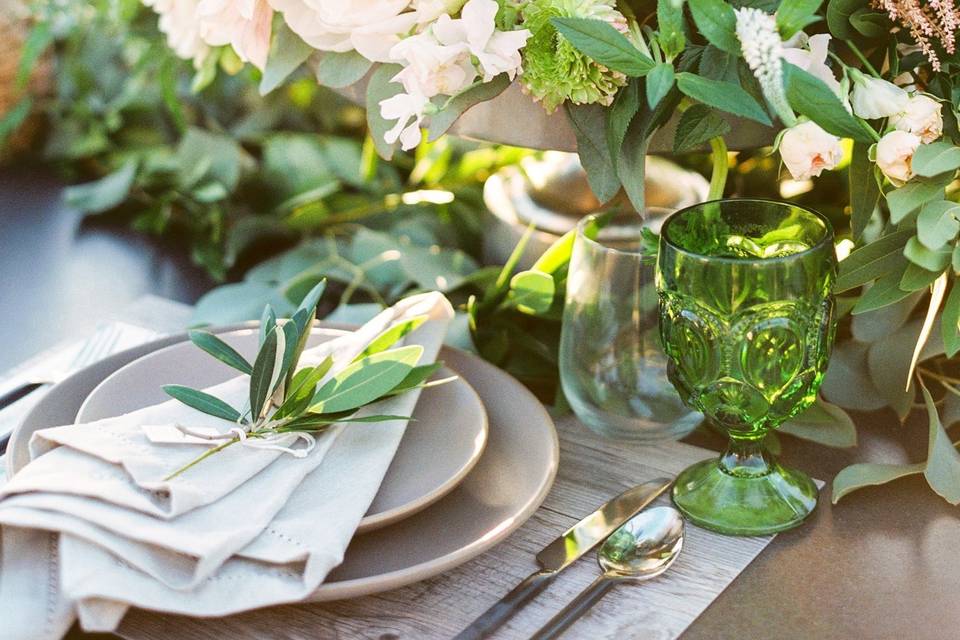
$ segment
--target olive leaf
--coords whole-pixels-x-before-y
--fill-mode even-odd
[[[254,419],[258,419],[263,413],[267,406],[267,400],[272,394],[277,378],[275,374],[282,366],[284,354],[284,341],[283,332],[275,327],[267,335],[254,363],[250,383],[249,398],[251,410]]]
[[[187,333],[191,342],[207,353],[231,367],[245,374],[249,375],[252,371],[252,365],[240,354],[221,339],[215,335],[205,331],[194,330]]]
[[[294,414],[301,413],[306,409],[316,391],[316,386],[329,371],[333,364],[333,358],[329,356],[316,366],[303,368],[296,372],[287,386],[286,397],[273,416],[277,420]]]
[[[209,415],[233,422],[240,420],[241,416],[240,412],[222,400],[210,394],[181,385],[166,385],[162,387],[164,393],[190,407]]]
[[[402,338],[415,330],[428,320],[428,316],[420,315],[406,320],[402,322],[396,323],[376,336],[367,346],[354,360],[355,362],[363,359],[369,356],[385,351],[395,344]]]
[[[423,347],[417,344],[378,353],[351,364],[321,387],[314,396],[308,409],[312,413],[326,413],[354,409],[376,400],[396,387],[416,365],[423,353]]]

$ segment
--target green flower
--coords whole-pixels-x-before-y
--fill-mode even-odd
[[[604,20],[616,26],[627,24],[625,18],[614,7],[614,0],[532,0],[523,10],[523,26],[533,34],[523,51],[523,69],[521,80],[524,90],[542,104],[549,114],[566,100],[579,104],[598,103],[609,105],[620,87],[626,84],[626,77],[597,63],[577,50],[555,29],[550,20],[555,17],[573,17]]]

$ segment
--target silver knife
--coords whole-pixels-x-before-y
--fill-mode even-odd
[[[630,489],[613,498],[576,524],[541,550],[535,558],[542,569],[532,574],[456,636],[454,640],[479,640],[488,636],[531,599],[543,590],[556,575],[592,549],[659,496],[673,483],[669,478],[658,478]]]

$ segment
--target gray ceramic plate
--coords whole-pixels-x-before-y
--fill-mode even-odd
[[[407,430],[375,499],[359,526],[358,533],[366,533],[409,516],[437,501],[459,484],[479,460],[487,440],[487,416],[480,398],[468,383],[459,378],[454,382],[423,391],[414,414],[415,420]],[[208,355],[187,341],[150,353],[117,370],[96,387],[83,403],[75,419],[78,424],[115,416],[168,400],[160,386],[167,384],[179,384],[203,389],[236,377],[236,372]],[[259,330],[243,329],[219,335],[249,361],[256,357]],[[315,329],[307,345],[312,347],[344,333],[333,329]],[[441,378],[457,376],[456,372],[446,369],[438,373]]]
[[[357,597],[393,589],[443,573],[469,560],[504,540],[530,517],[544,500],[555,478],[559,456],[557,436],[551,418],[533,395],[508,374],[476,357],[455,349],[444,348],[439,357],[474,387],[486,407],[489,421],[488,443],[481,459],[460,485],[432,506],[398,523],[354,539],[344,561],[310,599],[331,600]],[[8,471],[26,464],[29,435],[41,428],[71,423],[87,395],[114,371],[143,355],[187,339],[182,333],[119,353],[81,371],[52,388],[16,429],[7,458]]]

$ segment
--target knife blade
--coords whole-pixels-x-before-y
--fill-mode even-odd
[[[541,569],[532,574],[456,636],[454,640],[479,640],[488,636],[525,604],[544,589],[556,575],[595,547],[628,520],[638,513],[669,488],[673,481],[668,478],[658,478],[634,487],[611,499],[547,545],[537,554],[536,559]]]

